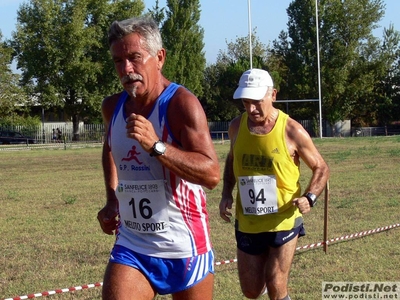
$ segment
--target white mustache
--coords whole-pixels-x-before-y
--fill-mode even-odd
[[[137,74],[129,74],[122,77],[121,81],[123,84],[126,83],[139,80],[140,81],[144,80],[143,79],[141,75]]]

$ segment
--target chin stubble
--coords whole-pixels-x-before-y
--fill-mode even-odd
[[[123,84],[128,83],[132,83],[136,81],[142,81],[143,79],[143,77],[141,75],[137,74],[128,74],[121,78],[122,85]],[[135,97],[136,97],[136,93],[137,87],[135,86],[131,86],[131,88],[126,89],[126,91],[130,96]]]

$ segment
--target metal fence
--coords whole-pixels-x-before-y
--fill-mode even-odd
[[[352,136],[358,137],[383,136],[400,135],[400,126],[396,126],[373,127],[356,127],[352,128]]]
[[[85,124],[81,123],[79,126],[79,135],[74,137],[72,123],[46,123],[43,125],[28,127],[19,126],[1,127],[0,130],[11,130],[19,132],[28,137],[35,139],[37,144],[64,143],[103,143],[104,139],[104,124]],[[400,135],[400,126],[372,127],[350,127],[345,130],[341,130],[339,135],[336,133],[339,131],[333,131],[328,128],[330,127],[325,124],[323,132],[323,137],[333,136],[340,136],[344,137],[348,136],[359,137],[365,136]],[[229,122],[210,122],[208,123],[211,136],[213,140],[229,140],[227,132],[228,132]],[[303,121],[299,121],[312,137],[316,137],[316,130],[314,122],[310,121],[304,120]],[[62,134],[62,138],[59,140],[53,140],[53,129],[56,130],[57,128],[61,130]]]
[[[29,127],[23,126],[16,126],[0,127],[0,130],[16,131],[21,133],[25,136],[35,139],[37,144],[61,143],[68,142],[103,142],[104,134],[104,124],[85,124],[81,123],[79,126],[79,134],[74,136],[73,128],[72,124],[66,123],[54,123],[46,124],[42,125]],[[53,130],[58,131],[56,130],[61,130],[61,137],[53,139]]]
[[[104,139],[104,124],[85,124],[81,123],[79,126],[79,135],[74,137],[74,135],[72,123],[46,123],[43,125],[29,127],[23,126],[18,126],[0,127],[0,130],[8,130],[20,132],[25,136],[35,139],[37,144],[61,143],[68,142],[66,143],[75,142],[97,142],[102,143]],[[229,122],[210,122],[208,123],[212,137],[216,139],[227,139],[227,133]],[[58,129],[62,132],[62,139],[53,140],[53,131]]]

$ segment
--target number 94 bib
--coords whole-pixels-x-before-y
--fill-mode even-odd
[[[276,183],[276,177],[273,175],[264,175],[260,176],[239,176],[239,189],[243,211],[244,215],[261,215],[270,214],[278,212],[277,188]]]
[[[167,231],[169,226],[168,207],[165,192],[164,180],[132,181],[128,181],[120,180],[116,192],[119,203],[119,210],[122,226],[138,233],[155,233]]]

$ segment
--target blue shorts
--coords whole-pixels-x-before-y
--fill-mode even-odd
[[[166,259],[144,255],[133,251],[125,247],[119,245],[115,245],[110,256],[109,262],[113,263],[117,263],[135,268],[142,272],[149,281],[158,294],[162,295],[169,294],[173,294],[182,291],[191,287],[202,280],[210,273],[214,274],[214,255],[212,250],[204,254],[188,258],[178,259]]]
[[[296,227],[289,231],[269,232],[258,233],[254,234],[250,233],[245,233],[235,230],[235,235],[237,244],[237,248],[244,252],[248,254],[255,255],[259,255],[267,251],[268,247],[272,247],[276,248],[281,246],[298,236],[300,237],[305,235],[305,230],[303,224],[299,225],[301,226]]]

